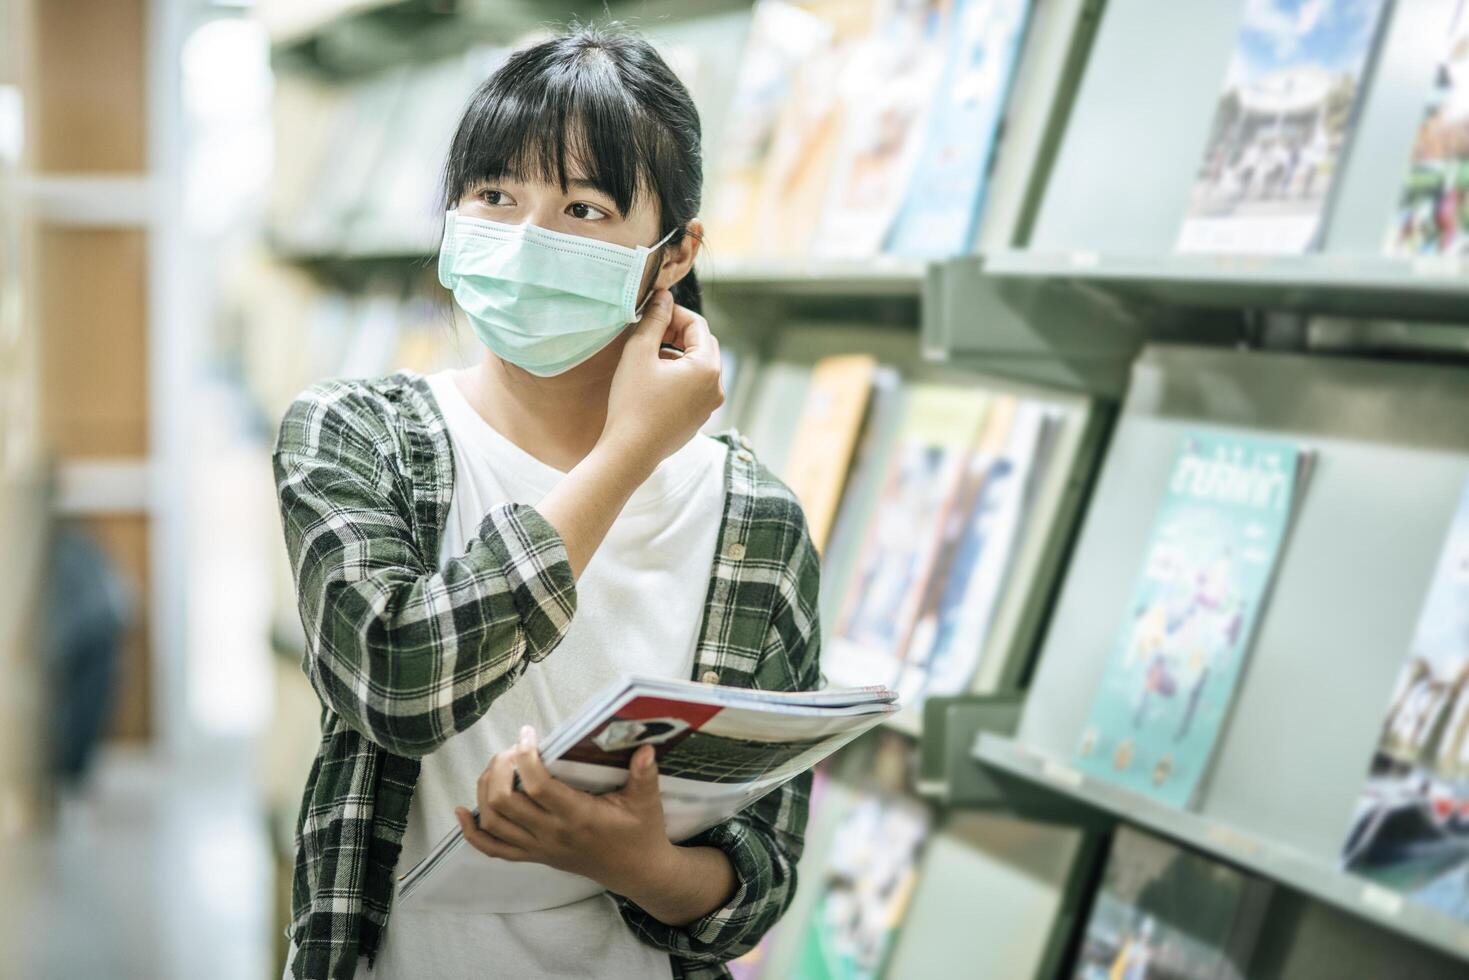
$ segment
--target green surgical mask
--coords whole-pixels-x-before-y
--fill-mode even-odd
[[[654,245],[634,248],[547,230],[528,223],[518,225],[459,215],[451,210],[446,215],[444,236],[438,262],[439,282],[451,292],[483,343],[499,357],[539,376],[552,376],[571,369],[597,353],[640,316],[642,306],[637,297],[648,256],[671,238],[676,228]]]

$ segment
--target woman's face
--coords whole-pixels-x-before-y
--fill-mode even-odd
[[[512,224],[530,223],[544,229],[591,238],[631,248],[654,245],[662,236],[657,203],[648,193],[638,193],[626,214],[620,213],[612,197],[595,186],[577,166],[571,164],[565,191],[557,182],[512,175],[473,184],[458,201],[458,214]],[[691,235],[678,246],[662,250],[646,267],[639,296],[646,295],[650,288],[669,288],[687,273],[698,245]]]

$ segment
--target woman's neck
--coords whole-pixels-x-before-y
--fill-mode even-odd
[[[538,377],[507,363],[488,351],[479,363],[456,373],[455,379],[473,408],[496,430],[532,456],[562,472],[568,472],[592,450],[604,430],[608,395],[622,344],[613,343],[579,366],[554,377]]]

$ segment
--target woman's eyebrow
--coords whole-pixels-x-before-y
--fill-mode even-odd
[[[567,182],[568,189],[595,192],[613,203],[614,208],[618,211],[619,216],[623,216],[620,208],[616,208],[615,197],[610,190],[603,183],[584,177],[568,177]]]

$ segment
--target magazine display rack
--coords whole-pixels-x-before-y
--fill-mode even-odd
[[[1109,0],[1032,225],[1011,242],[987,250],[986,273],[1007,280],[1054,280],[1123,298],[1190,307],[1239,307],[1370,316],[1460,320],[1469,280],[1459,262],[1438,258],[1385,258],[1384,248],[1455,5],[1453,0],[1419,0],[1387,6],[1380,40],[1364,74],[1359,105],[1325,208],[1320,249],[1302,255],[1242,256],[1179,254],[1176,248],[1241,18],[1242,3],[1209,4],[1206,9],[1159,0]]]
[[[1087,824],[1116,820],[1134,822],[1241,865],[1432,947],[1469,961],[1469,926],[1335,868],[1445,531],[1469,472],[1469,434],[1458,421],[1469,411],[1469,389],[1461,369],[1159,346],[1140,358],[1053,617],[1015,736],[979,735],[971,753],[1005,789],[997,803],[1049,820]],[[1128,608],[1133,569],[1141,565],[1171,461],[1183,433],[1208,428],[1289,439],[1314,452],[1311,471],[1232,709],[1215,747],[1213,764],[1195,808],[1180,811],[1083,775],[1070,765],[1096,690]]]

